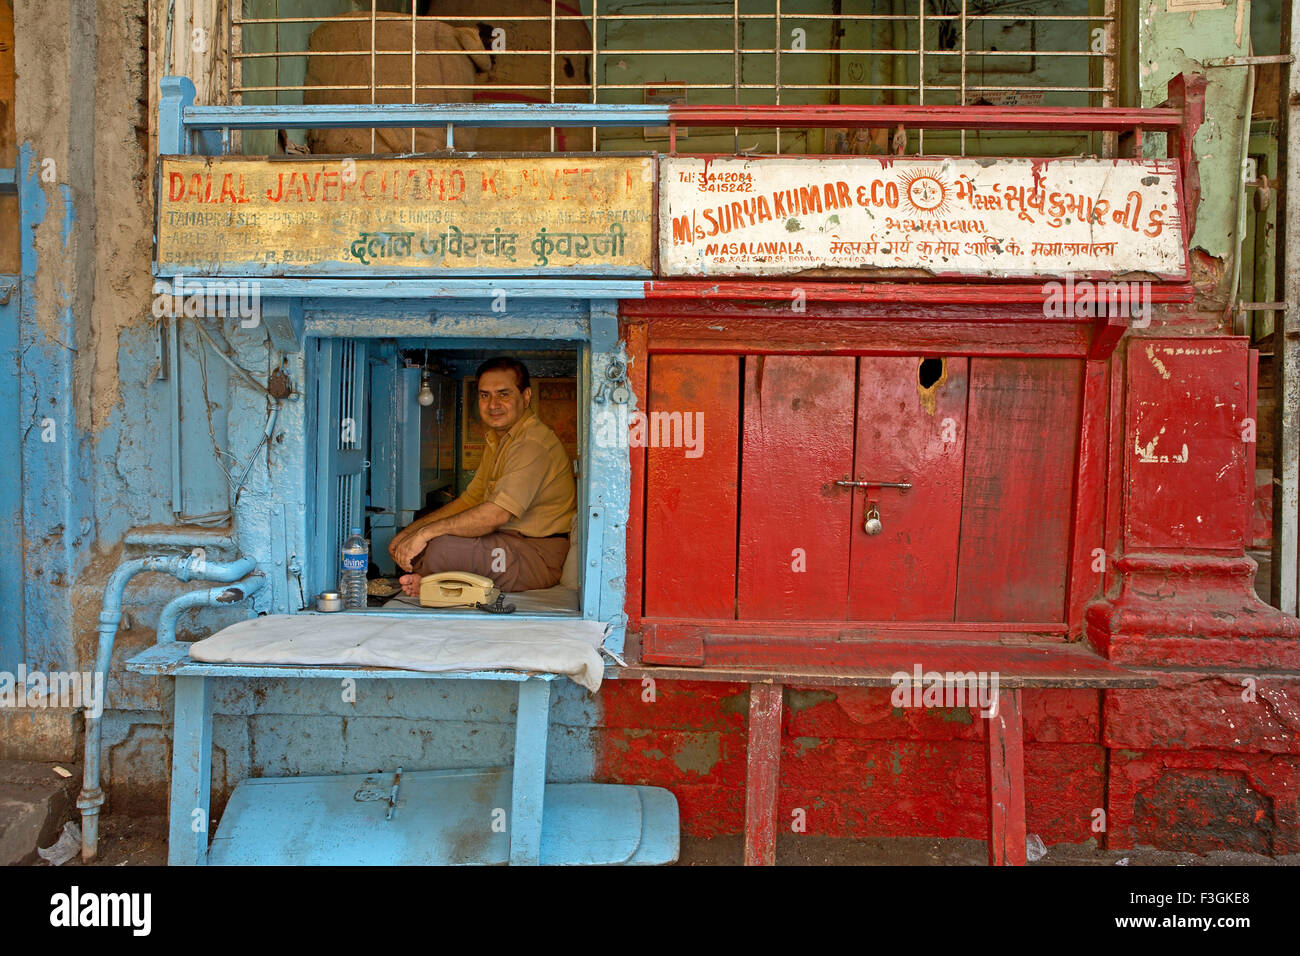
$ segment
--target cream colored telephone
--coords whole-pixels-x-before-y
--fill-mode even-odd
[[[420,583],[419,600],[422,607],[454,607],[463,606],[474,607],[480,604],[492,605],[501,593],[490,578],[465,571],[451,571],[423,576]]]

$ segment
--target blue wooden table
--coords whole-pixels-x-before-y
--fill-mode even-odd
[[[679,843],[678,808],[672,793],[661,788],[600,784],[545,784],[551,684],[559,675],[503,671],[436,673],[380,668],[212,663],[191,661],[186,643],[157,644],[126,663],[127,671],[176,679],[168,863],[174,865],[215,863],[328,864],[427,863],[594,864],[656,864],[676,861]],[[518,683],[518,703],[513,767],[478,770],[249,779],[237,785],[209,848],[212,751],[212,681],[218,678],[268,678],[280,679],[488,680]]]

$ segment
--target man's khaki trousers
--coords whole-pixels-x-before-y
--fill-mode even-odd
[[[511,592],[548,588],[559,583],[569,544],[567,536],[540,538],[530,538],[511,531],[500,531],[477,537],[443,535],[433,539],[415,563],[413,570],[425,575],[451,571],[469,571],[492,579],[502,591]]]

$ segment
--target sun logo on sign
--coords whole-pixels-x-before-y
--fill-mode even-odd
[[[937,217],[945,213],[952,188],[941,178],[939,170],[930,168],[922,168],[906,173],[903,178],[902,189],[904,200],[915,212],[928,214]]]

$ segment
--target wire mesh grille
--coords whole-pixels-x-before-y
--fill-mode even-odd
[[[319,102],[382,103],[486,102],[836,105],[855,104],[1117,106],[1120,23],[1118,0],[716,0],[709,2],[609,0],[414,0],[360,0],[360,11],[348,0],[244,0],[230,3],[228,102],[250,104]],[[736,148],[770,152],[896,152],[893,131],[692,130],[683,146],[695,151]],[[666,128],[515,132],[514,142],[501,130],[476,148],[593,150],[665,148]],[[982,153],[1016,138],[1016,133],[914,132],[903,152],[931,152]],[[418,142],[415,131],[394,131],[402,148],[440,148],[443,143]],[[1078,148],[1087,134],[1062,135],[1060,149]],[[1081,148],[1104,153],[1114,148],[1095,138]],[[372,151],[385,149],[373,131],[367,131]]]

